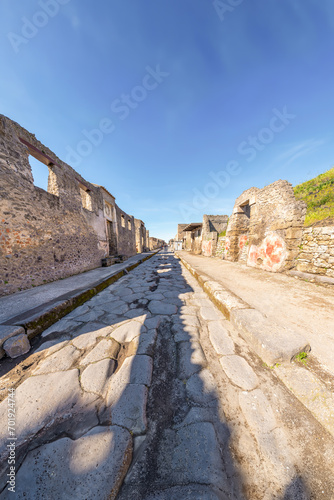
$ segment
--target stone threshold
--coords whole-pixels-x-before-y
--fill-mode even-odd
[[[96,280],[87,287],[76,288],[45,303],[36,307],[28,309],[23,312],[4,321],[0,325],[0,359],[6,355],[12,358],[15,358],[27,353],[30,349],[30,340],[41,333],[63,317],[127,274],[138,266],[158,253],[160,250],[149,254],[133,263],[124,264],[120,270],[119,268],[105,277]]]

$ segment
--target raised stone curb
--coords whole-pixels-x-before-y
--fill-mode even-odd
[[[14,358],[18,357],[26,353],[30,350],[30,344],[28,338],[24,332],[14,337],[9,338],[3,345],[3,348],[8,357]]]
[[[334,437],[334,395],[315,375],[303,367],[293,364],[289,365],[283,365],[276,368],[275,372],[282,381],[314,416],[329,433]]]
[[[253,349],[268,365],[272,365],[283,362],[289,362],[302,351],[306,352],[310,351],[310,346],[307,340],[301,334],[279,326],[268,319],[259,311],[254,309],[240,298],[228,290],[221,284],[209,278],[203,273],[194,268],[184,259],[178,253],[174,254],[180,259],[183,264],[197,280],[208,295],[212,301],[231,323],[236,327],[241,335],[250,345]]]
[[[5,353],[1,347],[4,342],[10,337],[23,333],[27,334],[27,341],[38,335],[75,309],[83,304],[138,266],[155,255],[161,250],[152,253],[119,271],[117,271],[106,279],[94,283],[91,288],[76,290],[63,300],[53,301],[47,304],[42,308],[36,308],[25,312],[4,322],[0,327],[0,360],[6,353],[11,357],[9,351]],[[22,349],[22,352],[16,356],[19,356],[29,351]]]
[[[287,361],[291,361],[299,352],[310,352],[310,345],[302,335],[292,330],[279,326],[265,317],[261,312],[254,309],[248,309],[244,310],[234,310],[231,314],[231,322],[238,330],[241,335],[253,348],[258,355],[270,366]]]
[[[175,254],[200,283],[213,302],[217,305],[220,293],[224,303],[219,308],[246,341],[261,358],[270,366],[276,365],[274,373],[292,393],[313,415],[316,419],[330,434],[334,436],[334,397],[321,380],[303,366],[299,366],[294,363],[282,363],[282,361],[292,361],[300,351],[310,352],[310,346],[303,336],[296,332],[279,326],[269,320],[259,311],[252,308],[226,289],[220,284],[200,274],[198,270],[193,269],[182,257]],[[247,394],[257,395],[256,379],[251,380],[247,374],[247,370],[242,374],[239,365],[236,370],[230,363],[239,357],[234,355],[233,345],[220,322],[212,321],[208,325],[210,339],[217,353],[223,356],[220,360],[221,365],[233,382],[245,391],[250,390],[249,382],[253,389],[252,393],[245,392],[240,397],[246,405]],[[265,444],[268,449],[268,453],[275,448],[274,442],[282,440],[282,436],[276,437],[272,433]],[[234,374],[238,375],[237,380]]]
[[[300,271],[296,271],[295,270],[287,272],[288,275],[296,277],[303,279],[312,281],[320,283],[334,285],[334,278],[329,277]]]
[[[26,333],[25,332],[23,328],[19,326],[0,325],[0,359],[5,356],[10,345],[12,345],[7,341],[13,337],[16,337]],[[7,348],[3,349],[4,344],[6,344]],[[27,341],[29,343],[28,338]],[[29,347],[30,349],[30,344]]]

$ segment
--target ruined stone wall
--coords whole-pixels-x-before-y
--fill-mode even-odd
[[[105,222],[105,232],[107,251],[107,255],[118,255],[117,242],[117,229],[116,210],[115,197],[109,193],[105,187],[101,186],[96,186],[99,188],[103,201],[103,207]]]
[[[202,236],[202,254],[209,257],[212,256],[216,256],[217,252],[217,246],[219,233],[226,232],[227,228],[228,220],[229,219],[227,215],[206,215],[206,213],[203,217]]]
[[[184,228],[189,224],[178,224],[177,228],[177,232],[176,239],[177,241],[181,241],[186,237],[186,233],[184,232]]]
[[[117,253],[128,257],[132,256],[136,254],[136,235],[135,220],[133,216],[129,215],[119,208],[116,203],[116,213],[117,235]]]
[[[225,259],[226,249],[226,236],[220,236],[222,237],[218,237],[216,253],[216,257],[218,257],[224,259]]]
[[[151,250],[155,250],[160,248],[165,245],[165,241],[164,240],[153,237],[150,237],[149,240],[149,249]]]
[[[319,226],[315,225],[311,227],[304,228],[302,241],[300,247],[300,252],[298,256],[296,269],[299,271],[310,273],[324,275],[322,276],[334,277],[334,226]]]
[[[201,254],[202,252],[202,229],[199,229],[192,232],[192,237],[193,235],[191,247],[191,252],[195,254]]]
[[[147,251],[148,249],[146,245],[146,229],[143,221],[138,219],[134,219],[135,229],[135,233],[136,249],[137,253],[141,253]]]
[[[184,249],[187,251],[191,252],[192,250],[192,235],[191,231],[187,231],[183,234],[185,234],[184,241]]]
[[[146,238],[145,247],[146,251],[149,251],[150,249],[150,241],[149,230],[146,229]]]
[[[115,204],[115,198],[103,187],[92,184],[87,181],[71,167],[62,161],[48,148],[39,142],[35,136],[8,118],[0,115],[0,243],[0,296],[95,268],[101,266],[101,259],[111,254],[134,255],[136,251],[134,218],[123,211]],[[48,191],[35,186],[31,168],[29,162],[29,156],[33,156],[43,164],[48,171]]]
[[[306,205],[295,198],[292,185],[286,181],[280,180],[262,189],[252,188],[244,192],[236,201],[227,229],[225,245],[225,258],[234,261],[245,261],[248,266],[257,267],[270,271],[279,272],[295,267],[303,232],[303,227],[306,211]]]
[[[103,202],[99,188],[89,183],[26,130],[6,117],[0,115],[0,213],[1,217],[0,252],[1,271],[0,277],[1,295],[10,293],[101,266],[101,259],[107,254],[107,247],[103,209]],[[29,161],[30,153],[44,163],[49,172],[48,192],[35,186]]]
[[[203,217],[203,234],[208,233],[215,232],[220,233],[227,230],[227,226],[229,218],[228,215],[206,215],[206,213]]]

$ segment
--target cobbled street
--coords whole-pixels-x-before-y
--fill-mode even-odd
[[[274,370],[267,366],[255,355],[208,298],[195,279],[172,253],[160,252],[49,328],[37,340],[31,351],[20,361],[6,359],[1,368],[0,386],[2,397],[0,411],[2,422],[6,421],[8,408],[7,387],[16,387],[16,498],[28,500],[64,499],[173,500],[259,499],[272,500],[333,499],[334,440],[277,378]],[[6,488],[9,452],[7,426],[1,426],[1,500],[14,497]]]

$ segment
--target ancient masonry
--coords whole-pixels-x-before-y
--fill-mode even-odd
[[[311,227],[304,227],[306,208],[305,203],[296,199],[291,184],[284,180],[280,180],[262,189],[252,188],[245,191],[237,198],[231,217],[204,215],[202,223],[193,223],[186,225],[178,225],[177,239],[181,239],[183,243],[183,248],[193,253],[219,257],[226,260],[243,262],[249,266],[273,272],[280,272],[294,269],[300,271],[325,276],[330,278],[334,277],[334,227],[323,222],[315,224]]]
[[[162,240],[157,238],[151,237],[149,239],[149,250],[152,251],[157,249],[160,248],[165,245],[165,242]]]
[[[185,249],[196,254],[202,254],[206,256],[212,256],[216,255],[219,236],[223,233],[226,234],[228,219],[228,215],[204,215],[202,223],[180,224],[178,226],[177,240],[182,241]]]
[[[297,261],[297,270],[299,271],[326,276],[330,278],[334,278],[334,226],[326,226],[315,224],[311,227],[305,228],[303,232],[303,236]]]
[[[203,215],[202,232],[202,251],[203,255],[208,256],[216,255],[219,235],[226,234],[227,227],[229,218],[225,215]]]
[[[0,115],[0,172],[1,176],[0,195],[1,220],[0,243],[1,272],[0,277],[0,295],[4,295],[96,268],[100,266],[102,260],[109,256],[120,256],[124,259],[135,254],[137,248],[139,252],[147,251],[149,247],[149,237],[144,224],[141,220],[139,231],[137,225],[138,221],[118,207],[113,196],[104,187],[92,184],[87,181],[71,167],[62,161],[49,149],[38,141],[35,136],[5,116]],[[49,172],[47,192],[35,186],[29,159],[30,154],[44,164]]]
[[[286,181],[280,180],[262,189],[252,188],[244,192],[236,201],[228,226],[226,236],[225,257],[229,260],[246,261],[248,266],[257,267],[271,271],[280,271],[290,269],[295,266],[301,242],[306,211],[306,205],[302,202],[296,200],[294,194],[292,185]]]

